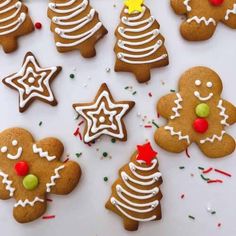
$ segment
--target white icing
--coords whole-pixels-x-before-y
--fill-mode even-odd
[[[16,154],[14,155],[13,155],[9,153],[7,154],[7,158],[13,160],[19,159],[21,157],[23,150],[23,148],[21,147],[19,147]]]
[[[223,137],[226,132],[223,130],[222,132],[221,130],[221,135],[217,136],[219,135],[214,134],[213,136],[205,138],[205,139],[200,140],[200,143],[203,144],[207,142],[209,142],[213,143],[215,140],[222,141]]]
[[[172,118],[172,120],[178,117],[180,117],[180,115],[179,110],[183,108],[182,107],[180,104],[183,100],[180,94],[178,93],[176,93],[177,99],[173,102],[177,105],[176,106],[172,108],[172,110],[175,114],[170,117],[171,120]]]
[[[19,206],[23,207],[27,207],[25,206],[29,205],[33,207],[34,206],[36,202],[44,202],[44,199],[38,198],[40,197],[35,197],[33,201],[28,201],[30,200],[26,199],[23,201],[21,200],[17,201],[17,202],[14,206],[15,208]]]
[[[226,12],[226,14],[224,18],[225,20],[229,20],[230,14],[236,14],[236,3],[234,4],[232,9],[228,9]]]
[[[51,161],[57,158],[55,157],[57,156],[50,156],[47,151],[43,151],[43,150],[42,148],[38,148],[36,144],[33,144],[32,148],[34,153],[39,155],[41,158],[45,158],[49,161]]]
[[[2,153],[6,153],[8,150],[7,146],[3,146],[2,148],[1,146],[1,151]]]
[[[184,2],[183,2],[186,7],[186,8],[189,13],[192,9],[190,5],[189,6],[189,2],[192,0],[184,0]]]
[[[181,131],[175,132],[173,127],[169,126],[165,126],[164,129],[170,131],[170,134],[173,136],[178,136],[178,139],[181,140],[186,140],[189,145],[190,143],[190,139],[188,135],[183,136]]]
[[[12,143],[13,146],[17,146],[18,145],[18,141],[17,140],[13,140]]]
[[[227,124],[227,119],[230,117],[225,113],[226,111],[226,109],[223,105],[223,101],[221,100],[219,100],[217,107],[218,108],[220,109],[220,116],[224,117],[223,118],[221,121],[221,124],[227,126],[229,126],[228,122]]]
[[[55,180],[60,178],[60,176],[59,171],[63,169],[65,166],[63,165],[58,167],[54,170],[54,174],[55,173],[52,177],[51,175],[51,179],[50,183],[47,183],[46,186],[46,192],[48,193],[50,192],[52,187],[56,185]]]
[[[114,197],[111,197],[110,201],[122,214],[131,219],[138,221],[149,221],[155,219],[156,217],[155,215],[148,217],[143,216],[143,218],[135,218],[126,212],[126,210],[141,214],[143,214],[154,211],[159,204],[159,200],[149,201],[155,196],[156,196],[159,191],[159,187],[153,187],[149,189],[142,189],[134,186],[130,183],[134,183],[137,186],[153,186],[154,183],[157,182],[161,175],[157,170],[153,174],[147,175],[142,175],[137,173],[136,170],[147,172],[152,170],[156,167],[158,162],[155,158],[152,162],[152,166],[148,166],[144,165],[142,166],[136,165],[132,162],[129,163],[129,167],[133,175],[139,179],[135,179],[130,176],[124,171],[121,172],[121,177],[124,183],[128,187],[125,189],[119,184],[116,185],[116,191],[118,196],[123,202],[118,199]],[[137,200],[145,200],[145,203],[137,203],[130,200],[125,196],[128,196]],[[129,189],[136,193],[136,194],[130,192]]]
[[[212,88],[213,85],[212,82],[207,82],[207,84],[206,84],[208,88]]]
[[[91,37],[102,27],[102,23],[97,21],[96,25],[91,26],[88,30],[80,34],[79,34],[75,32],[83,27],[87,27],[87,25],[91,23],[94,19],[96,12],[94,9],[91,9],[88,15],[78,20],[75,21],[72,19],[85,11],[88,5],[88,0],[83,0],[83,2],[76,6],[71,8],[67,9],[68,6],[70,6],[75,3],[75,0],[71,0],[66,3],[49,3],[49,7],[54,13],[63,14],[63,16],[59,15],[52,18],[53,23],[59,26],[55,28],[55,32],[63,39],[69,39],[70,41],[71,42],[61,42],[57,41],[56,44],[57,47],[73,47],[78,45],[85,41]],[[63,28],[63,26],[69,26],[72,28],[67,29]],[[72,43],[71,41],[72,39],[73,41]]]
[[[6,190],[10,191],[9,192],[9,196],[12,197],[13,197],[15,189],[16,188],[12,187],[12,183],[14,182],[8,179],[8,175],[1,170],[0,171],[0,175],[3,179],[2,178],[2,183],[6,185]]]
[[[38,97],[46,100],[50,102],[54,101],[54,97],[49,85],[49,82],[53,75],[57,70],[57,67],[46,68],[44,69],[40,68],[37,63],[34,56],[33,55],[29,55],[25,60],[20,71],[4,79],[6,83],[10,84],[13,87],[19,91],[19,100],[20,98],[19,107],[24,108],[27,103],[33,98]],[[38,82],[39,86],[38,87],[31,85],[26,84],[25,82],[29,76],[31,73],[35,78],[39,77]],[[43,84],[47,89],[47,93],[49,94],[43,95],[44,89]],[[19,86],[12,81],[17,80],[17,83],[23,86],[23,88]],[[32,63],[34,67],[34,68],[30,67],[29,64]],[[48,76],[45,71],[49,71]]]
[[[195,80],[195,84],[196,86],[200,86],[201,84],[201,80]]]
[[[131,64],[141,64],[157,62],[166,58],[168,54],[163,54],[160,56],[150,60],[138,60],[153,55],[154,55],[163,44],[163,41],[161,40],[154,41],[157,37],[159,34],[159,29],[149,30],[152,26],[155,21],[154,17],[152,15],[147,19],[142,20],[146,10],[146,7],[142,7],[143,10],[136,16],[129,17],[123,16],[121,20],[124,25],[129,27],[118,27],[118,31],[121,36],[127,40],[118,40],[118,47],[130,53],[118,52],[117,55],[118,59],[124,62]],[[153,41],[153,45],[147,47],[143,47],[146,44]],[[138,33],[142,33],[137,35],[130,35],[125,32]],[[126,13],[128,12],[127,7],[124,11]],[[137,48],[136,46],[142,46],[142,48]],[[131,40],[140,40],[138,41],[129,41]],[[134,28],[128,28],[132,26]],[[144,32],[147,31],[149,32]]]
[[[21,13],[22,3],[19,1],[18,1],[14,4],[8,7],[6,7],[10,2],[11,1],[6,1],[1,4],[0,5],[0,14],[4,14],[8,15],[8,12],[12,12],[12,10],[15,10],[14,13],[11,13],[10,16],[8,16],[2,19],[0,19],[0,36],[4,36],[8,34],[10,34],[18,30],[25,20],[26,18],[26,13]],[[14,18],[18,16],[18,18],[17,19]],[[15,20],[11,21],[12,19],[16,19]],[[2,22],[3,24],[3,25],[1,24]],[[19,16],[19,12],[20,14]]]
[[[211,99],[213,95],[213,93],[209,93],[209,95],[205,97],[203,97],[201,96],[199,91],[194,91],[194,96],[196,97],[201,101],[206,101]]]
[[[207,25],[211,24],[216,25],[216,21],[212,18],[206,19],[206,17],[203,17],[199,18],[198,16],[194,16],[194,17],[188,19],[187,22],[188,23],[192,23],[190,22],[194,21],[199,24],[202,22],[206,24],[205,25],[209,26]]]
[[[84,136],[84,140],[85,142],[89,142],[95,139],[101,135],[103,134],[110,135],[115,138],[123,139],[124,135],[121,119],[129,108],[129,104],[114,104],[111,100],[109,94],[105,89],[98,97],[95,103],[96,104],[85,106],[79,106],[74,109],[87,120],[87,131]],[[110,124],[101,123],[99,126],[97,126],[98,122],[94,115],[98,115],[102,110],[106,116],[109,116]],[[105,98],[107,102],[108,108],[113,110],[108,110],[105,105],[105,103],[100,101]],[[84,114],[84,110],[94,110],[86,113],[88,114]],[[118,114],[116,110],[115,109],[117,108],[122,109]],[[109,129],[116,131],[120,131],[115,133],[114,132],[110,131]],[[114,124],[114,120],[116,120],[117,124],[117,125]],[[92,134],[90,136],[90,130]]]

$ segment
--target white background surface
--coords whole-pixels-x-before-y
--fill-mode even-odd
[[[208,66],[216,70],[220,75],[224,83],[223,97],[232,102],[236,103],[236,94],[235,90],[236,80],[235,70],[236,48],[235,40],[236,32],[220,24],[213,38],[207,42],[197,43],[190,43],[185,41],[180,37],[178,29],[182,18],[175,15],[169,5],[169,1],[165,0],[145,1],[161,25],[161,31],[166,39],[166,46],[169,52],[170,65],[165,68],[154,70],[149,85],[139,85],[131,74],[125,73],[106,72],[107,67],[113,68],[114,58],[113,48],[115,41],[113,33],[119,21],[119,16],[122,6],[122,0],[91,0],[91,3],[100,14],[100,18],[110,33],[97,45],[97,56],[89,60],[83,59],[78,52],[58,54],[54,45],[53,36],[49,30],[50,22],[46,15],[48,0],[26,0],[33,22],[40,21],[43,25],[43,29],[21,38],[19,50],[9,55],[0,52],[0,78],[4,77],[19,70],[24,56],[27,51],[33,51],[42,66],[48,66],[61,65],[64,69],[53,83],[52,87],[59,104],[56,108],[40,102],[34,102],[26,112],[21,115],[18,111],[18,93],[0,84],[0,130],[14,126],[28,128],[37,139],[52,136],[58,137],[65,144],[65,155],[70,154],[71,159],[79,161],[83,171],[83,175],[80,184],[70,196],[50,196],[54,201],[48,204],[47,215],[55,214],[56,218],[52,220],[44,220],[40,219],[30,224],[21,225],[15,222],[12,216],[13,200],[5,201],[0,201],[0,235],[9,236],[37,236],[62,235],[101,236],[152,235],[173,236],[197,235],[206,236],[213,235],[236,236],[235,222],[236,216],[236,167],[235,154],[219,160],[211,160],[203,156],[196,146],[192,145],[189,149],[190,159],[183,153],[178,155],[165,152],[156,146],[153,141],[153,134],[156,128],[146,129],[139,125],[141,121],[137,114],[147,115],[149,120],[154,119],[160,125],[164,121],[156,118],[155,104],[160,97],[168,93],[170,89],[176,89],[179,76],[187,69],[193,66],[200,65]],[[143,144],[147,138],[151,140],[155,148],[159,153],[160,170],[163,174],[164,183],[161,187],[164,196],[162,202],[163,219],[158,222],[152,222],[140,225],[139,231],[132,233],[124,231],[121,218],[112,212],[105,210],[104,205],[110,194],[110,187],[117,177],[118,169],[127,163],[137,144]],[[127,116],[125,120],[128,132],[128,142],[111,144],[110,138],[104,138],[91,148],[85,145],[72,135],[78,121],[74,120],[75,113],[70,105],[75,102],[87,102],[92,101],[102,81],[107,83],[115,99],[120,100],[136,100],[136,106]],[[210,166],[226,170],[233,174],[233,178],[223,178],[225,183],[208,185],[199,176],[198,166],[208,167]],[[103,151],[107,151],[112,156],[111,160],[100,160]],[[123,88],[131,85],[138,93],[134,96],[128,91]],[[206,209],[208,203],[218,213],[211,215]],[[236,132],[236,127],[229,127],[228,132],[235,136]],[[72,81],[69,76],[76,67],[76,78]],[[84,152],[79,160],[75,156],[75,152]],[[108,184],[103,181],[104,175],[109,177]],[[189,219],[188,214],[196,217],[195,221]],[[183,200],[179,197],[183,192],[186,196]],[[152,92],[153,98],[148,97],[148,92]],[[179,170],[179,166],[185,166],[185,170]],[[43,125],[39,127],[39,121],[43,121]],[[218,222],[222,224],[221,228],[217,227]],[[112,4],[118,4],[115,9]],[[216,175],[212,177],[222,177]],[[194,177],[189,176],[193,173]]]

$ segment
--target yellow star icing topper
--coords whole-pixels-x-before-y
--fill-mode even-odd
[[[144,2],[144,0],[126,0],[124,4],[128,7],[128,13],[130,14],[134,12],[142,12],[142,5]]]

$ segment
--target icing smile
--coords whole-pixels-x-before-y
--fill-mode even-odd
[[[19,147],[16,154],[14,155],[13,155],[9,153],[7,154],[7,158],[12,159],[10,160],[15,160],[19,158],[20,158],[20,157],[22,153],[22,147]]]
[[[214,93],[209,93],[209,95],[205,97],[202,97],[198,91],[195,91],[194,94],[195,98],[196,97],[201,101],[206,101],[212,98],[213,94]]]

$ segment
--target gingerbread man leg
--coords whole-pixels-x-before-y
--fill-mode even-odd
[[[222,139],[216,136],[213,142],[208,141],[204,143],[201,142],[201,141],[197,143],[202,152],[207,156],[211,158],[218,158],[223,157],[229,155],[234,152],[235,148],[235,141],[231,136],[227,134],[223,134],[223,135]]]
[[[197,41],[206,40],[210,38],[211,38],[214,33],[216,28],[216,24],[215,20],[211,18],[210,19],[206,19],[203,17],[199,17],[195,16],[192,18],[190,18],[186,20],[186,21],[182,23],[180,29],[182,36],[186,39],[190,41]]]
[[[2,173],[0,170],[0,199],[5,200],[6,200],[11,198],[9,190],[6,189],[6,181],[10,181],[6,179],[6,176],[4,179],[5,173]],[[5,182],[4,180],[5,178]]]
[[[171,133],[170,129],[167,129],[168,126],[164,126],[166,127],[162,127],[158,128],[156,132],[154,137],[157,144],[162,148],[168,151],[176,153],[179,153],[185,150],[189,145],[189,138],[186,136],[187,139],[180,139],[180,136],[177,134],[179,132],[172,131]],[[173,135],[173,132],[177,133],[176,134],[177,135]],[[182,134],[181,134],[182,138],[183,137]]]

